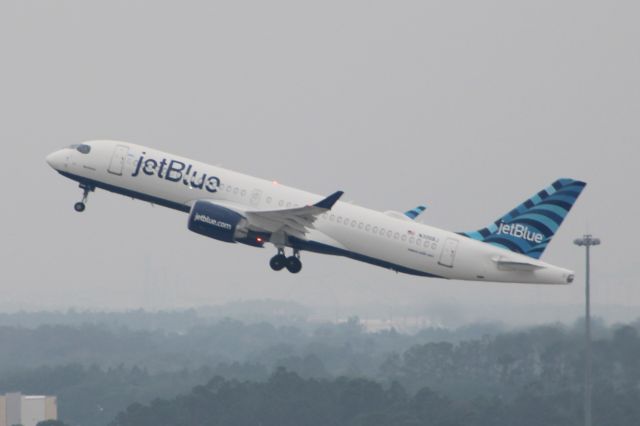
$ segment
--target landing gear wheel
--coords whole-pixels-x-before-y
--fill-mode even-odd
[[[81,183],[80,185],[79,185],[82,190],[83,188],[83,196],[81,201],[76,203],[75,202],[74,209],[77,212],[83,212],[86,208],[86,204],[88,197],[89,193],[95,190],[95,187],[91,185]]]
[[[270,263],[270,267],[275,271],[279,271],[283,269],[284,267],[288,265],[287,259],[284,254],[280,253],[271,258]]]
[[[302,264],[300,260],[297,256],[293,255],[295,256],[291,256],[286,259],[286,266],[289,272],[294,274],[299,272],[302,268]]]

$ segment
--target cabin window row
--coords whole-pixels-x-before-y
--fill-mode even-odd
[[[323,218],[355,229],[355,228],[369,232],[379,236],[397,240],[418,246],[422,246],[425,248],[429,248],[431,244],[429,240],[424,240],[421,238],[417,238],[413,235],[403,234],[386,229],[386,228],[363,223],[352,219],[332,214],[323,214]]]
[[[236,187],[229,185],[220,184],[219,187],[219,192],[223,192],[232,193],[235,195],[239,195],[244,198],[247,194],[247,190]]]
[[[228,185],[220,184],[219,191],[222,192],[232,193],[235,195],[240,195],[243,199],[247,194],[247,190],[232,186]],[[287,201],[281,199],[276,202],[279,207],[287,208],[298,207],[298,204]],[[266,204],[270,204],[275,201],[272,196],[268,196],[266,199]]]

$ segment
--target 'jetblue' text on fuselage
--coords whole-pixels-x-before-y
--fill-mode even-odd
[[[145,158],[142,154],[136,164],[132,177],[138,176],[141,172],[149,176],[156,175],[158,178],[173,182],[181,182],[186,186],[196,189],[204,189],[211,193],[217,192],[220,182],[220,178],[213,176],[209,176],[205,173],[199,172],[191,165],[177,160],[168,160],[164,158],[159,161],[152,158]]]

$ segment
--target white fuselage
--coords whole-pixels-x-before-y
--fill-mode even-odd
[[[419,223],[397,213],[383,213],[348,203],[339,201],[328,211],[320,215],[305,237],[312,245],[302,249],[347,256],[398,271],[412,274],[464,280],[551,284],[566,284],[572,280],[573,272],[522,255],[451,232]],[[51,154],[46,160],[60,173],[77,181],[188,212],[193,203],[199,200],[207,200],[225,206],[235,206],[248,210],[277,210],[309,205],[321,200],[321,196],[262,179],[130,143],[114,141],[91,141],[91,153],[85,155],[73,149],[64,149]],[[536,267],[523,270],[500,268],[498,262],[505,259],[511,262],[522,262]]]

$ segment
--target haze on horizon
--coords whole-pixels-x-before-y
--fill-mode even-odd
[[[604,240],[593,252],[593,314],[640,308],[635,228],[640,212],[638,196],[640,141],[640,28],[637,23],[640,5],[632,2],[372,2],[364,1],[305,3],[290,1],[261,2],[157,1],[9,1],[0,3],[0,115],[0,139],[7,150],[0,172],[4,208],[0,211],[1,311],[48,309],[165,309],[222,304],[233,300],[286,299],[322,310],[379,307],[396,312],[407,306],[439,306],[503,321],[522,320],[529,315],[556,321],[562,311],[578,312],[583,299],[584,255],[571,241],[588,230]],[[82,195],[76,185],[56,174],[43,160],[47,154],[66,145],[97,138],[120,139],[168,151],[321,194],[344,190],[344,199],[378,210],[405,210],[424,203],[430,206],[420,220],[456,232],[481,228],[557,178],[572,177],[589,183],[542,259],[576,271],[576,282],[568,287],[468,283],[407,276],[346,259],[303,253],[304,269],[299,275],[271,272],[267,262],[274,252],[209,240],[186,230],[186,215],[98,190],[91,195],[86,213],[76,214],[71,207]]]

